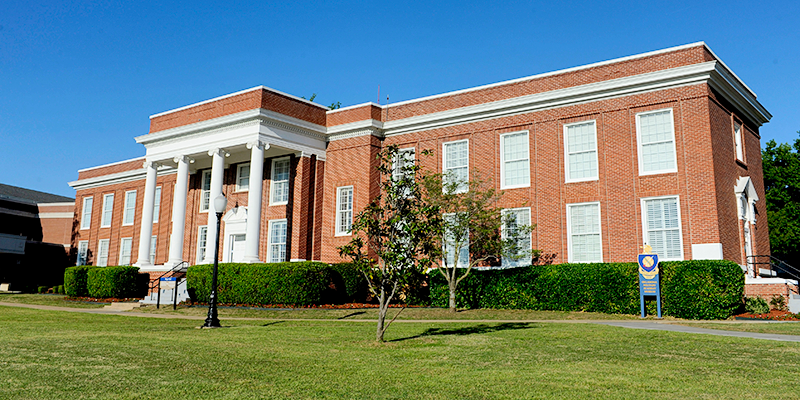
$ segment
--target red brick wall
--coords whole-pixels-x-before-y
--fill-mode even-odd
[[[329,127],[349,123],[372,119],[380,121],[383,121],[383,110],[375,105],[369,104],[361,107],[343,110],[337,110],[329,111],[327,115],[327,126]]]
[[[788,301],[790,294],[799,294],[797,285],[779,284],[746,284],[744,293],[746,297],[761,297],[768,301],[774,296],[781,295]]]
[[[44,203],[38,205],[39,214],[42,231],[42,242],[70,245],[71,241],[71,234],[74,217],[62,218],[48,218],[42,214],[53,213],[74,213],[74,204],[66,205],[51,205]]]
[[[117,173],[141,169],[145,158],[141,158],[108,166],[89,169],[90,170],[79,171],[78,179],[85,179]]]

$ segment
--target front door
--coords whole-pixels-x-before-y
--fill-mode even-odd
[[[229,258],[230,262],[242,262],[244,258],[245,252],[245,246],[246,234],[234,234],[230,236],[230,256]]]

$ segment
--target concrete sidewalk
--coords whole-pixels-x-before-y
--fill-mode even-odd
[[[404,320],[398,319],[393,323],[523,323],[577,323],[602,325],[633,329],[638,329],[712,335],[792,342],[800,342],[800,335],[770,334],[700,328],[676,324],[671,321],[602,320],[466,320],[460,319],[438,320]],[[103,308],[75,308],[17,303],[0,302],[0,306],[16,307],[30,309],[95,314],[167,319],[204,320],[206,316],[171,315],[125,311]],[[222,320],[238,321],[292,321],[315,322],[359,322],[374,323],[375,319],[307,319],[226,317]],[[766,323],[760,321],[752,323]]]

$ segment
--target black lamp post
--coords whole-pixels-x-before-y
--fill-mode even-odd
[[[217,288],[218,266],[218,259],[220,235],[221,217],[226,208],[227,202],[226,197],[221,194],[214,199],[214,207],[217,217],[216,232],[214,248],[214,262],[212,280],[212,286],[211,290],[208,315],[202,328],[216,328],[221,326],[218,318],[217,305]]]

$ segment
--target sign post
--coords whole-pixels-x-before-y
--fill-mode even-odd
[[[638,255],[639,273],[640,304],[641,318],[645,318],[646,314],[645,301],[645,297],[655,297],[657,304],[657,312],[658,318],[662,318],[662,308],[660,294],[658,259],[658,255],[653,253],[651,246],[645,245],[643,249],[643,253]]]

